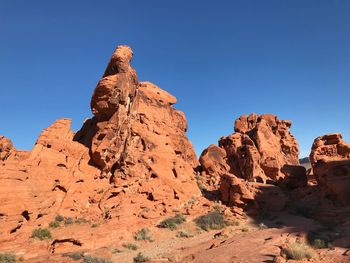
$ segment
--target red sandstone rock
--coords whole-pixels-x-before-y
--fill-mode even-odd
[[[205,172],[205,176],[207,183],[221,177],[220,191],[224,202],[236,206],[243,206],[247,203],[255,202],[258,195],[262,196],[263,192],[258,189],[263,187],[256,183],[272,183],[291,188],[295,188],[306,185],[307,181],[305,168],[299,166],[299,162],[298,158],[299,152],[297,142],[289,130],[291,123],[290,121],[278,120],[276,116],[269,114],[258,115],[256,114],[249,114],[238,118],[235,122],[235,133],[226,137],[222,137],[219,141],[219,146],[212,145],[203,152],[200,158],[201,167]],[[282,204],[275,207],[282,208],[286,200],[282,192],[280,193]],[[266,186],[265,189],[268,193],[273,187]]]
[[[223,174],[222,170],[224,166],[226,174],[228,172],[246,180],[251,181],[263,182],[272,181],[276,182],[286,177],[282,168],[286,165],[299,165],[298,157],[299,153],[297,141],[289,131],[291,125],[291,121],[278,120],[276,116],[269,114],[258,115],[256,114],[250,114],[249,116],[245,115],[238,118],[235,122],[235,133],[229,136],[220,138],[219,147],[225,150],[226,156],[220,158],[226,162],[224,163],[221,161],[220,169],[213,170],[213,167],[209,168],[207,159],[204,163],[202,158],[200,159],[201,165],[206,172],[212,176],[216,176],[219,174]],[[209,152],[206,149],[204,153]],[[287,175],[291,174],[288,171]]]
[[[82,218],[91,223],[102,223],[107,226],[99,229],[99,236],[92,238],[91,227],[82,231],[71,231],[61,228],[54,233],[55,239],[49,247],[50,253],[70,252],[74,244],[80,244],[85,249],[96,249],[96,238],[100,247],[109,245],[149,224],[155,224],[167,214],[173,214],[172,210],[181,208],[190,199],[200,194],[195,178],[195,169],[198,163],[192,144],[186,137],[187,123],[184,114],[172,106],[176,101],[175,97],[150,82],[138,82],[136,73],[129,63],[132,57],[132,50],[124,45],[116,49],[102,78],[95,89],[90,106],[95,117],[85,122],[81,130],[76,134],[71,131],[69,119],[59,119],[41,133],[32,151],[16,151],[8,139],[0,136],[0,251],[20,250],[29,247],[25,257],[32,257],[47,250],[47,244],[34,242],[30,237],[32,230],[39,226],[46,227],[59,214],[74,220]],[[110,232],[116,228],[115,234]]]
[[[94,92],[91,102],[92,111],[95,117],[87,121],[75,138],[90,148],[91,162],[102,170],[102,175],[108,177],[112,185],[119,186],[127,186],[133,194],[143,195],[148,200],[165,203],[183,202],[200,193],[194,179],[195,174],[194,169],[198,165],[195,153],[192,145],[186,137],[187,123],[184,114],[171,106],[177,101],[175,97],[150,82],[138,82],[136,74],[129,64],[132,54],[130,48],[123,46],[116,49],[103,77],[98,84]]]
[[[13,152],[14,148],[14,147],[11,141],[7,138],[1,135],[0,136],[0,161],[5,161],[10,155],[12,150]]]
[[[328,197],[337,201],[345,205],[350,204],[350,197],[349,193],[350,183],[350,145],[343,140],[340,133],[334,133],[318,137],[314,141],[310,157],[313,172],[317,179],[319,184],[323,190],[324,194]]]

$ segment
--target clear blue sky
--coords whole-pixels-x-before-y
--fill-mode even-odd
[[[350,0],[275,0],[205,1],[173,0],[94,1],[0,0],[0,68],[1,114],[0,133],[12,139],[17,148],[30,149],[43,128],[49,126],[55,119],[66,117],[73,119],[73,128],[78,131],[84,119],[91,116],[89,104],[92,93],[116,45],[121,44],[130,45],[134,51],[133,65],[138,73],[140,80],[149,80],[178,97],[177,108],[185,112],[189,125],[188,135],[199,154],[209,143],[216,143],[219,138],[232,132],[234,119],[243,114],[255,113],[273,113],[284,119],[293,120],[292,131],[299,142],[302,156],[307,155],[314,138],[329,132],[342,132],[345,139],[350,141]]]

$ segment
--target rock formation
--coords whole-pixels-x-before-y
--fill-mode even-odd
[[[326,196],[345,205],[350,204],[350,197],[349,193],[350,185],[350,144],[343,141],[341,133],[332,133],[334,134],[329,134],[316,138],[312,146],[312,150],[310,155],[310,159],[314,175],[315,175]]]
[[[37,226],[47,226],[58,214],[75,220],[81,218],[90,222],[111,221],[123,221],[126,228],[135,224],[139,220],[151,219],[154,221],[182,206],[190,199],[200,194],[195,178],[195,172],[198,162],[192,145],[186,136],[187,124],[183,113],[173,108],[176,98],[150,82],[139,82],[135,70],[129,65],[133,54],[129,47],[120,46],[115,51],[102,78],[95,89],[91,101],[91,107],[94,117],[86,121],[78,134],[71,131],[69,119],[60,119],[42,132],[31,151],[19,151],[14,148],[10,140],[0,136],[0,235],[6,240],[16,235],[18,239],[28,239],[33,228]]]
[[[4,161],[10,156],[11,152],[14,148],[12,142],[7,138],[3,136],[0,136],[0,161]]]
[[[102,78],[95,89],[91,102],[91,107],[94,117],[86,122],[80,132],[76,136],[76,140],[90,147],[91,163],[102,170],[102,176],[108,177],[112,185],[120,187],[127,187],[131,193],[146,196],[148,200],[166,203],[176,200],[185,201],[200,193],[194,179],[195,174],[194,169],[198,164],[192,144],[186,137],[187,123],[184,114],[171,106],[177,102],[175,97],[150,82],[138,82],[136,72],[129,64],[132,57],[132,52],[130,48],[125,46],[120,46],[115,51]]]
[[[235,132],[231,135],[223,137],[219,140],[219,146],[212,145],[205,149],[201,155],[199,161],[204,172],[202,174],[207,179],[208,185],[217,185],[221,180],[220,190],[224,201],[235,205],[239,205],[239,199],[249,199],[254,196],[252,188],[254,182],[263,184],[268,183],[276,184],[277,183],[290,188],[294,188],[307,184],[305,169],[299,165],[298,155],[299,155],[298,143],[288,129],[292,126],[290,121],[278,120],[276,116],[269,114],[258,115],[256,114],[249,114],[238,118],[235,122],[234,128]],[[248,186],[244,187],[242,183]]]

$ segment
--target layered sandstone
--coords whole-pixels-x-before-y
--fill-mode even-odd
[[[346,205],[350,203],[350,197],[349,193],[350,183],[350,144],[343,141],[341,133],[334,133],[321,136],[316,138],[312,146],[312,150],[310,155],[310,159],[314,175],[315,175],[325,195],[329,198]]]

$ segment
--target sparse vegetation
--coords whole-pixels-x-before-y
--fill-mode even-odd
[[[77,224],[81,225],[80,224],[90,223],[84,218],[79,218],[77,219],[76,219],[74,223]]]
[[[99,226],[97,223],[93,223],[91,226],[91,228],[95,228]]]
[[[63,222],[64,221],[64,217],[60,215],[58,215],[55,217],[55,221],[58,222]]]
[[[70,225],[74,223],[73,219],[69,217],[64,219],[64,224],[66,225]]]
[[[124,247],[130,250],[137,250],[138,248],[139,247],[135,244],[131,243],[125,243],[127,244],[123,244],[123,248]]]
[[[171,230],[173,230],[177,229],[177,226],[185,222],[186,221],[185,217],[181,214],[176,214],[174,217],[168,218],[162,221],[158,226],[158,227],[163,228],[167,228]]]
[[[84,255],[83,254],[82,252],[73,252],[69,253],[64,253],[62,256],[71,258],[72,259],[76,261],[82,259]]]
[[[83,261],[83,263],[112,263],[112,261],[107,259],[95,256],[89,255],[85,255]]]
[[[49,227],[52,228],[56,228],[60,227],[60,223],[56,221],[53,221],[49,223]]]
[[[136,263],[140,263],[149,261],[149,258],[144,255],[140,252],[139,252],[136,257],[134,257],[133,261]]]
[[[140,240],[144,240],[153,241],[149,233],[149,230],[146,228],[144,228],[140,230],[135,234],[134,239],[138,241]]]
[[[327,247],[329,247],[328,242],[322,239],[315,239],[314,241],[313,239],[312,246],[313,247],[317,249],[329,248]]]
[[[48,229],[44,228],[38,228],[33,230],[32,235],[31,237],[37,239],[42,240],[40,241],[47,239],[51,239],[52,237],[51,233]]]
[[[249,229],[246,227],[245,227],[240,230],[243,232],[249,232]]]
[[[16,258],[14,254],[8,253],[1,253],[0,256],[0,263],[14,263],[16,262]]]
[[[286,255],[287,259],[299,260],[306,259],[311,259],[315,257],[315,254],[311,247],[310,248],[307,244],[300,242],[296,242],[294,243],[288,244],[283,250],[282,252]]]
[[[176,235],[177,237],[184,238],[189,238],[194,236],[188,233],[188,232],[184,230],[180,230]]]
[[[206,231],[210,230],[211,229],[221,229],[225,227],[227,225],[223,215],[218,211],[216,210],[214,211],[209,213],[205,215],[203,215],[195,219],[195,221],[196,225]]]
[[[122,253],[124,251],[118,248],[116,248],[112,250],[112,254]]]

